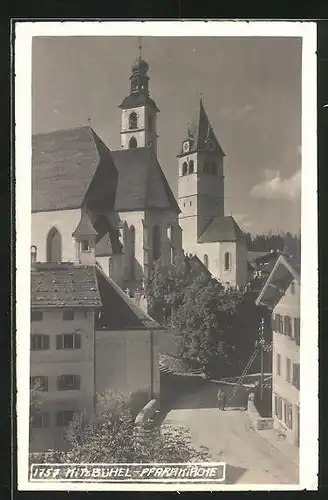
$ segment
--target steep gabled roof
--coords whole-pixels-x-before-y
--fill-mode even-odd
[[[190,125],[188,129],[188,137],[185,139],[191,139],[192,143],[190,151],[188,151],[188,155],[193,152],[207,149],[207,142],[210,141],[215,145],[215,151],[220,153],[222,156],[226,156],[220,145],[217,139],[206,112],[203,105],[202,99],[200,99],[200,103],[198,112],[197,117]],[[179,154],[183,154],[182,150]]]
[[[102,306],[96,277],[95,268],[90,266],[75,266],[72,264],[52,264],[38,263],[35,270],[31,272],[31,308],[46,307],[98,307]]]
[[[272,310],[273,310],[293,280],[300,282],[300,263],[287,258],[285,256],[281,255],[277,260],[260,293],[256,301],[256,305],[260,305],[265,306]]]
[[[32,137],[32,212],[82,207],[83,200],[101,160],[110,162],[110,152],[90,126],[83,127],[46,133],[37,134]]]
[[[171,209],[177,213],[181,212],[170,187],[154,153],[151,148],[144,147],[124,150],[113,151],[112,155],[118,174],[118,183],[116,193],[114,208],[118,211],[143,210],[151,208],[166,209]]]
[[[72,234],[73,237],[81,236],[97,236],[97,232],[94,228],[92,224],[89,216],[87,212],[83,212],[80,220],[76,228]]]
[[[211,220],[198,240],[198,244],[199,243],[221,242],[226,241],[235,241],[243,239],[244,237],[242,232],[238,225],[232,216],[226,216],[224,217],[216,217]]]
[[[106,233],[96,244],[96,257],[107,256],[109,256],[113,254],[113,252],[109,233]]]
[[[96,329],[113,330],[126,330],[155,329],[161,329],[160,325],[134,303],[113,280],[106,275],[98,265],[96,271],[99,289],[103,307],[101,316],[96,325]]]

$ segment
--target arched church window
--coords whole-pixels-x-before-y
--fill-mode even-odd
[[[129,142],[129,148],[137,148],[137,139],[136,141],[135,137],[132,137]]]
[[[204,265],[208,270],[208,255],[206,254],[204,254],[204,258],[203,261]]]
[[[187,175],[188,171],[188,166],[187,162],[183,162],[182,169],[182,173],[183,177],[185,175]]]
[[[194,171],[194,162],[195,161],[191,160],[189,162],[189,174],[193,173]]]
[[[135,229],[132,225],[129,229],[129,233],[130,251],[130,276],[131,280],[135,280]]]
[[[160,228],[157,224],[153,229],[152,247],[153,251],[153,261],[155,261],[159,259],[161,254],[161,241]]]
[[[136,129],[137,127],[138,120],[137,118],[137,114],[135,112],[131,112],[129,116],[129,129]]]
[[[226,252],[225,255],[224,260],[224,264],[225,270],[230,270],[231,268],[231,256],[229,252]]]
[[[47,238],[47,262],[50,263],[58,263],[62,262],[62,251],[61,236],[58,230],[54,227],[49,231]]]

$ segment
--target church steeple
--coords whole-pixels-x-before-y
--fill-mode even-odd
[[[130,93],[123,101],[119,107],[122,109],[121,134],[121,149],[127,149],[141,147],[152,147],[156,154],[157,148],[156,116],[159,111],[155,103],[149,96],[149,78],[148,74],[149,66],[142,56],[142,48],[141,39],[139,39],[138,50],[138,55],[132,66],[130,78]]]

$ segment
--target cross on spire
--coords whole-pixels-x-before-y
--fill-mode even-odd
[[[139,37],[138,38],[139,43],[138,43],[139,59],[143,58],[142,57],[142,38],[141,36]]]

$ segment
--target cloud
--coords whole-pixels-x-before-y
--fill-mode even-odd
[[[265,178],[263,182],[253,186],[250,193],[252,197],[270,199],[284,199],[292,201],[296,199],[300,196],[301,186],[301,170],[299,170],[293,174],[290,178],[282,179],[279,171],[266,170],[264,174]]]
[[[242,230],[246,231],[250,229],[252,227],[253,223],[248,214],[244,213],[239,213],[235,214],[232,214],[234,218]]]
[[[252,111],[253,107],[251,104],[247,104],[243,106],[236,108],[222,108],[220,111],[221,115],[226,118],[232,120],[240,120],[244,118],[250,111]]]

